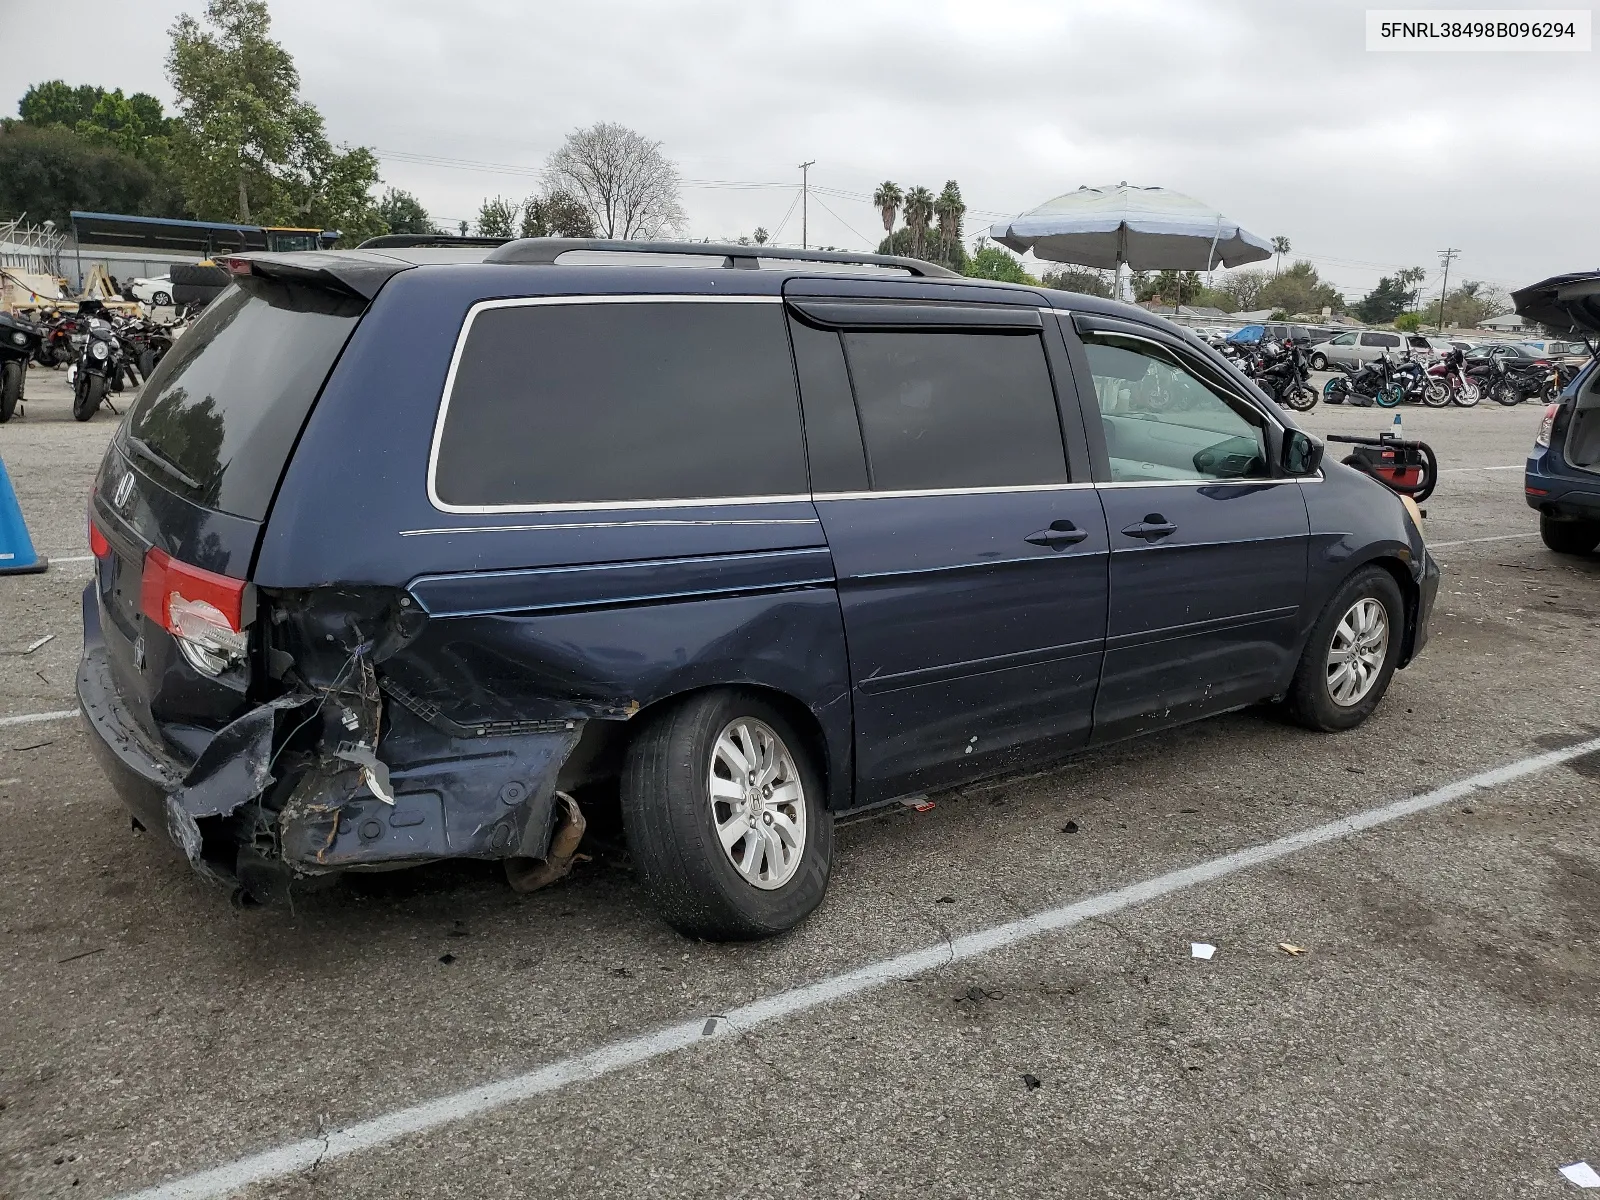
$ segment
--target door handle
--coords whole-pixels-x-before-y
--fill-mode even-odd
[[[1122,529],[1124,535],[1152,542],[1176,532],[1177,526],[1158,513],[1146,514],[1142,521],[1134,523]]]
[[[1028,543],[1059,549],[1082,542],[1089,536],[1088,532],[1077,527],[1070,520],[1056,520],[1047,528],[1028,535],[1025,539]]]

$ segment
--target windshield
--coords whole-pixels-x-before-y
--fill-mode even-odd
[[[172,490],[198,504],[254,520],[263,520],[289,453],[322,384],[364,308],[364,301],[311,286],[248,278],[224,291],[163,359],[133,407],[125,427],[128,449]]]

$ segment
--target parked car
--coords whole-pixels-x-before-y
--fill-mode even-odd
[[[1303,345],[1309,345],[1311,340],[1308,327],[1301,325],[1288,323],[1249,324],[1240,328],[1228,337],[1228,341],[1241,345],[1253,345],[1263,341],[1283,343],[1286,339],[1292,338]]]
[[[1525,469],[1525,501],[1539,513],[1541,538],[1550,549],[1564,554],[1588,554],[1600,546],[1600,365],[1593,358],[1546,408]],[[1592,338],[1600,331],[1600,270],[1556,276],[1512,293],[1517,315],[1557,328],[1571,328]]]
[[[164,275],[156,278],[139,278],[132,280],[127,289],[134,299],[159,307],[171,306],[173,302],[171,275]]]
[[[764,936],[793,926],[824,897],[837,814],[1056,761],[1077,751],[1275,698],[1310,729],[1358,726],[1424,644],[1439,577],[1413,509],[1370,476],[1322,458],[1322,446],[1215,353],[1162,319],[1110,300],[960,278],[915,260],[730,246],[530,239],[487,249],[383,237],[357,251],[248,255],[231,263],[232,281],[155,370],[108,449],[89,504],[95,580],[84,592],[85,648],[76,688],[96,752],[139,825],[168,834],[198,871],[260,900],[282,899],[296,882],[453,857],[506,860],[514,883],[546,882],[570,863],[591,797],[619,796],[626,839],[642,882],[674,927],[705,939]]]
[[[1314,370],[1328,370],[1331,364],[1355,368],[1375,360],[1386,353],[1392,358],[1400,358],[1404,353],[1404,335],[1385,331],[1367,330],[1346,332],[1324,342],[1314,344],[1311,349],[1311,364]]]

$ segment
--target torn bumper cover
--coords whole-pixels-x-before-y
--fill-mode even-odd
[[[552,722],[554,727],[465,739],[440,730],[395,704],[379,744],[384,708],[370,664],[362,662],[353,704],[347,691],[296,692],[254,707],[214,734],[190,765],[152,743],[116,689],[103,645],[86,645],[77,678],[77,692],[94,752],[127,808],[146,830],[162,830],[201,874],[223,885],[242,886],[258,900],[280,899],[293,880],[353,869],[382,869],[448,858],[545,859],[564,807],[556,801],[556,776],[581,736],[583,720]]]

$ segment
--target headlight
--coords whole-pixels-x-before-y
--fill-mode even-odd
[[[105,343],[97,341],[91,345],[91,352],[92,356],[99,360],[103,360],[107,358],[108,354],[108,349]]]
[[[26,340],[26,335],[19,331],[14,331],[11,335],[11,340],[14,344],[21,345],[25,344]]]

